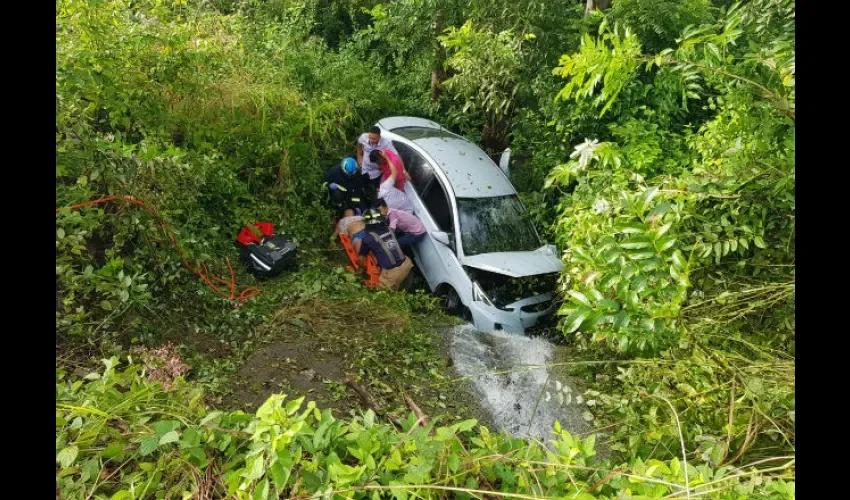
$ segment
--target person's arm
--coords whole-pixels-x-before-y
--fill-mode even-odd
[[[401,156],[398,152],[393,145],[391,141],[387,141],[389,142],[387,149],[393,152],[398,160],[399,165],[404,176],[406,180],[410,180],[410,176],[407,170],[403,160]]]
[[[398,222],[398,218],[396,212],[391,212],[393,213],[388,213],[387,217],[389,221],[388,227],[395,233],[396,229]]]
[[[331,236],[331,240],[332,240],[336,239],[341,231],[341,225],[342,224],[338,223],[335,228],[334,231]]]
[[[391,161],[382,150],[380,153],[382,157],[386,160],[390,167],[391,172],[388,178],[391,182],[391,184],[394,184],[396,179],[398,175],[398,170],[395,162]]]
[[[361,142],[360,142],[358,138],[357,146],[356,144],[357,148],[356,158],[358,165],[362,166],[363,147]]]

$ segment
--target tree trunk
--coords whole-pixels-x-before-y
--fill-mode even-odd
[[[444,9],[440,9],[437,14],[435,21],[432,26],[434,33],[433,39],[435,44],[435,60],[431,78],[431,102],[435,103],[439,96],[439,84],[445,77],[443,66],[445,59],[445,50],[437,39],[439,35],[444,19],[445,12]]]
[[[609,7],[610,1],[608,0],[586,0],[585,16],[589,15],[589,14],[595,10],[604,10]]]

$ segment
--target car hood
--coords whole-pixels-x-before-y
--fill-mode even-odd
[[[556,255],[555,247],[547,245],[533,251],[487,253],[464,257],[462,263],[464,265],[495,273],[503,274],[512,277],[521,277],[562,271],[563,263]]]

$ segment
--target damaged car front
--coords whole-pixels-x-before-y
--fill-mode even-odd
[[[483,331],[503,330],[515,333],[524,333],[526,329],[535,325],[542,317],[553,313],[557,308],[554,300],[558,277],[563,266],[554,246],[543,244],[528,217],[528,213],[516,195],[457,199],[463,252],[461,263],[472,284],[472,299],[469,308],[476,327]]]
[[[469,309],[479,329],[485,331],[502,330],[514,333],[521,333],[538,323],[542,317],[553,313],[556,308],[554,292],[560,272],[515,277],[468,266],[463,267],[472,282],[473,292],[473,306]]]

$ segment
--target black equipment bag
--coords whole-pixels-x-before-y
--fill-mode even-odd
[[[241,251],[241,260],[251,274],[258,278],[268,278],[276,276],[287,270],[295,269],[296,263],[296,247],[293,243],[278,235],[270,235],[263,238],[261,243],[251,243],[243,247]]]

